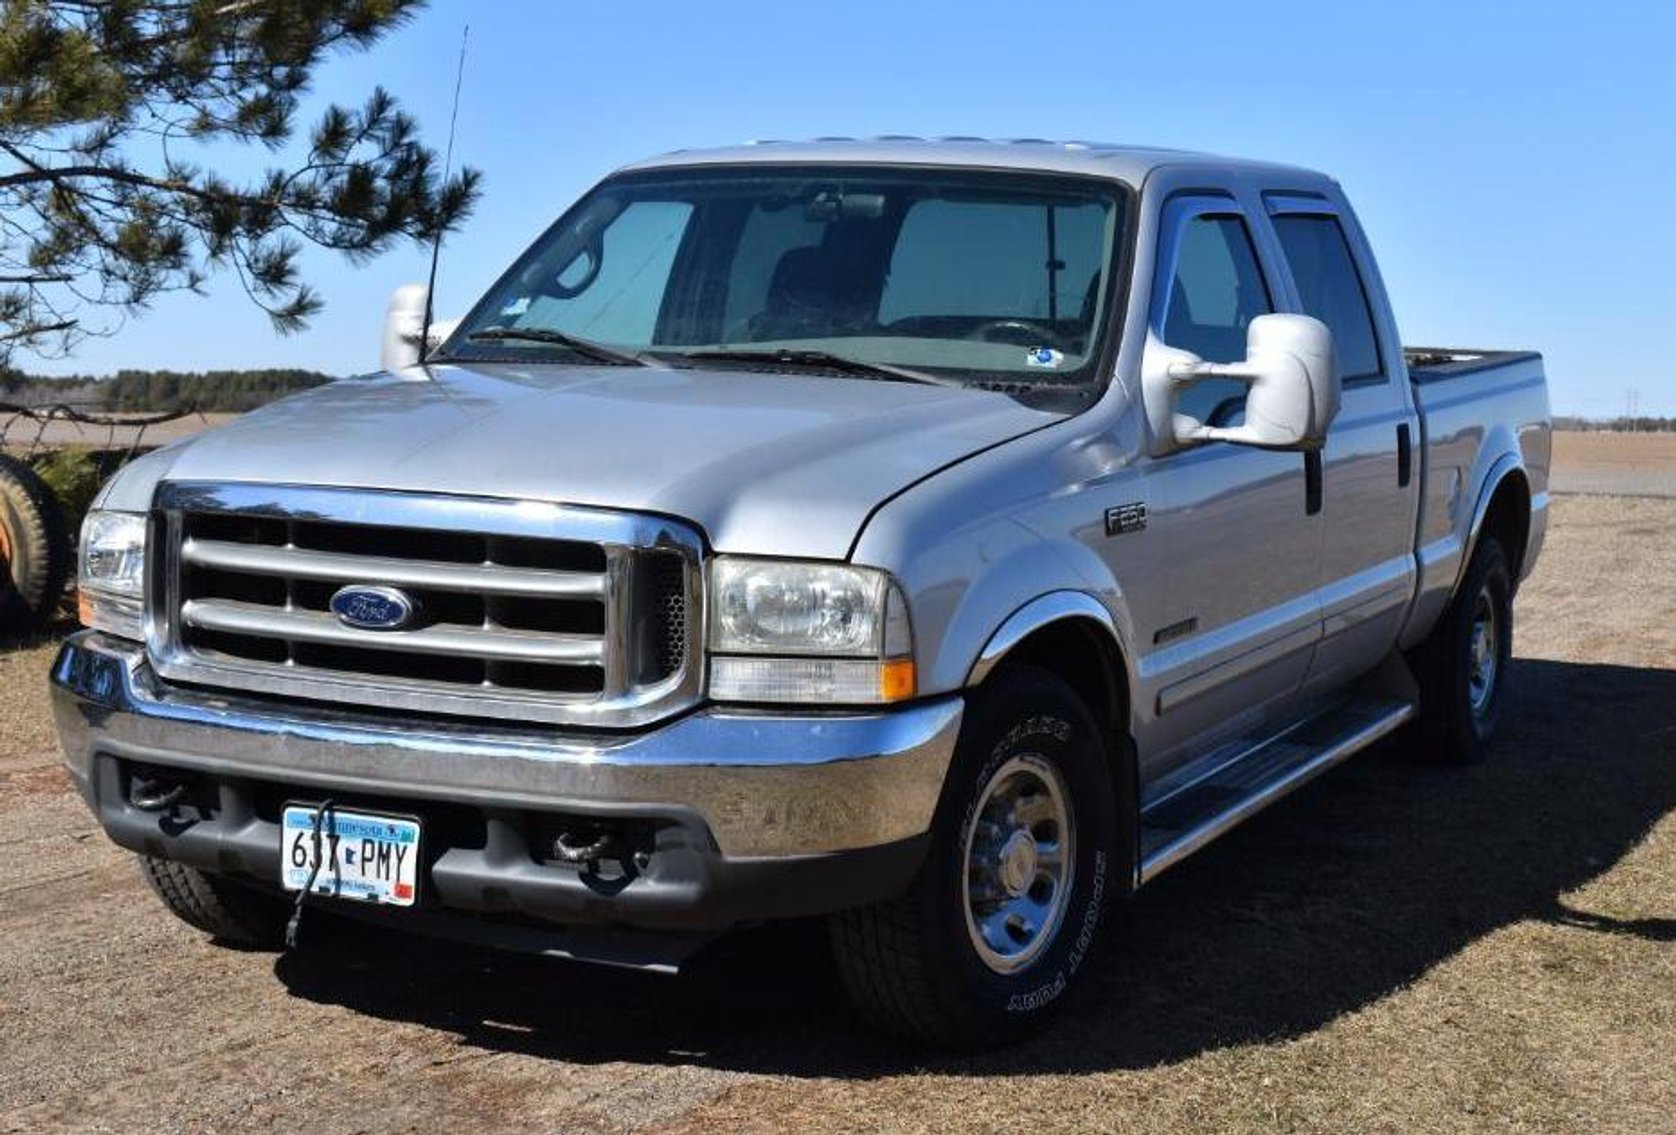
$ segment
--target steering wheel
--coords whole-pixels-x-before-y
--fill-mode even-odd
[[[1012,342],[1024,347],[1048,345],[1061,349],[1065,346],[1057,333],[1039,324],[1017,318],[1007,318],[988,321],[973,329],[967,338],[992,341]]]
[[[548,280],[544,289],[545,294],[564,300],[572,299],[588,289],[598,277],[603,261],[602,243],[596,242],[582,248],[561,270]],[[570,283],[565,283],[565,278],[585,259],[585,266],[581,268],[580,276]]]

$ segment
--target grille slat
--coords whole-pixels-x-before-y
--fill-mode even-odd
[[[160,492],[159,530],[169,542],[151,650],[160,675],[201,684],[439,713],[626,726],[647,722],[697,698],[699,669],[690,665],[698,623],[690,607],[699,575],[700,546],[694,537],[663,520],[520,502],[373,494],[334,489],[166,484]],[[379,630],[348,625],[329,609],[334,592],[349,585],[396,587],[413,600],[414,621],[400,629]]]
[[[182,542],[181,557],[186,564],[248,574],[347,583],[374,577],[385,584],[490,595],[601,598],[605,583],[602,575],[534,568],[517,568],[488,563],[466,565],[367,555],[348,555],[283,546],[247,545],[193,537]]]
[[[473,630],[441,625],[412,630],[364,631],[347,628],[329,614],[278,609],[233,601],[194,599],[182,604],[181,620],[186,626],[227,634],[242,634],[267,638],[418,654],[463,655],[489,660],[554,664],[603,664],[604,644],[599,637],[556,634],[522,634],[498,630]]]

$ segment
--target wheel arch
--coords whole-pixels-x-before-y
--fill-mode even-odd
[[[1484,534],[1494,535],[1508,557],[1510,573],[1516,587],[1523,576],[1532,520],[1532,497],[1529,477],[1516,453],[1503,454],[1492,467],[1479,494],[1455,585],[1457,591]]]
[[[1011,665],[1030,665],[1048,671],[1066,682],[1086,704],[1102,729],[1117,808],[1138,841],[1139,766],[1130,723],[1131,689],[1128,657],[1111,614],[1096,598],[1080,591],[1060,591],[1046,594],[1018,609],[995,631],[971,668],[966,685],[969,691],[982,689],[985,682]],[[1138,862],[1138,842],[1128,869],[1131,888]]]

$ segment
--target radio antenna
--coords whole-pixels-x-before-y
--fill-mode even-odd
[[[422,364],[429,354],[429,338],[433,317],[433,300],[443,235],[443,231],[440,226],[433,240],[419,345],[419,358]],[[469,34],[469,23],[463,26],[448,136],[446,147],[442,183],[445,187],[451,167],[458,113]]]

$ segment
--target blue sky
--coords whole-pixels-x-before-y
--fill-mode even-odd
[[[482,205],[444,250],[437,311],[458,315],[553,217],[600,176],[626,161],[676,148],[827,134],[921,133],[1083,138],[1197,149],[1304,164],[1331,172],[1343,182],[1374,242],[1407,344],[1540,348],[1546,355],[1556,411],[1601,416],[1622,413],[1633,389],[1643,412],[1676,414],[1676,57],[1676,6],[1662,0],[1598,0],[1590,4],[1457,0],[1140,3],[987,2],[678,3],[437,0],[416,22],[363,56],[340,56],[318,74],[314,100],[358,101],[377,82],[398,94],[439,148],[444,143],[461,27],[471,25],[456,156],[486,173]],[[321,253],[305,261],[328,306],[307,332],[279,338],[229,277],[213,282],[209,298],[169,297],[110,339],[89,341],[71,360],[17,360],[28,371],[107,373],[126,366],[186,369],[279,365],[350,374],[374,367],[382,309],[393,286],[424,277],[426,255],[410,247],[358,268]]]

